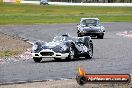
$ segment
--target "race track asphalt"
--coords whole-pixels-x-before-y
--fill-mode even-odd
[[[104,39],[93,39],[94,49],[94,55],[92,59],[79,59],[72,61],[68,61],[70,62],[65,61],[55,62],[53,58],[49,59],[48,58],[44,59],[44,57],[42,63],[36,63],[30,58],[27,60],[22,60],[15,62],[0,64],[0,83],[6,83],[13,82],[26,81],[24,82],[39,80],[44,80],[70,78],[74,78],[76,77],[77,67],[81,65],[87,72],[88,73],[116,73],[127,73],[131,74],[132,72],[132,38],[125,37],[117,35],[115,34],[117,33],[127,31],[132,31],[132,22],[113,22],[111,23],[102,23],[102,24],[106,29],[106,31]],[[76,24],[51,24],[53,25],[47,24],[42,24],[40,25],[12,25],[0,26],[0,32],[10,35],[24,38],[32,42],[35,40],[51,41],[52,40],[54,36],[60,35],[64,33],[68,33],[73,36],[77,36],[76,33]]]

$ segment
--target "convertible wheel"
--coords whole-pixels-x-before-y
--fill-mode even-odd
[[[54,58],[55,61],[60,61],[62,59],[60,58]]]
[[[78,37],[82,37],[81,36],[78,32],[77,36],[78,34]]]
[[[78,34],[78,37],[81,37],[84,36],[79,33]]]
[[[86,53],[85,54],[85,58],[87,59],[91,59],[93,55],[93,44],[91,40],[90,42],[88,37],[85,37],[84,40],[84,44],[87,48],[88,46],[89,51]]]
[[[41,58],[39,58],[33,57],[33,59],[35,62],[39,62],[43,59]]]
[[[104,37],[104,35],[98,35],[97,38],[99,39],[103,39]]]
[[[94,44],[90,43],[89,48],[89,50],[85,57],[85,58],[90,59],[92,58],[93,54],[93,45]]]
[[[73,47],[70,47],[69,51],[70,49],[69,56],[65,59],[68,60],[73,60],[75,57],[75,49]]]

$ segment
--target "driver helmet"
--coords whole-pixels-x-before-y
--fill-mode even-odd
[[[64,40],[68,40],[69,35],[70,34],[66,33],[62,35],[63,39]]]
[[[63,37],[69,37],[69,35],[70,34],[66,33],[61,36]]]

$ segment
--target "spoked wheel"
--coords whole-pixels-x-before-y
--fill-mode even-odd
[[[93,54],[93,45],[94,44],[90,43],[89,48],[89,50],[86,55],[85,58],[90,59],[92,58]]]
[[[75,49],[72,47],[70,47],[69,50],[69,56],[65,59],[68,60],[73,60],[75,57]]]
[[[89,40],[89,37],[85,37],[84,40],[84,44],[88,49],[88,50],[85,54],[85,58],[87,59],[91,59],[93,55],[93,45],[92,41]]]
[[[70,59],[74,59],[75,53],[74,49],[71,48],[70,50],[70,54],[68,55],[70,55]]]

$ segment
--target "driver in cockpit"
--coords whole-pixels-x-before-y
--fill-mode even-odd
[[[69,39],[70,35],[67,33],[66,33],[62,35],[64,41],[67,41]]]

